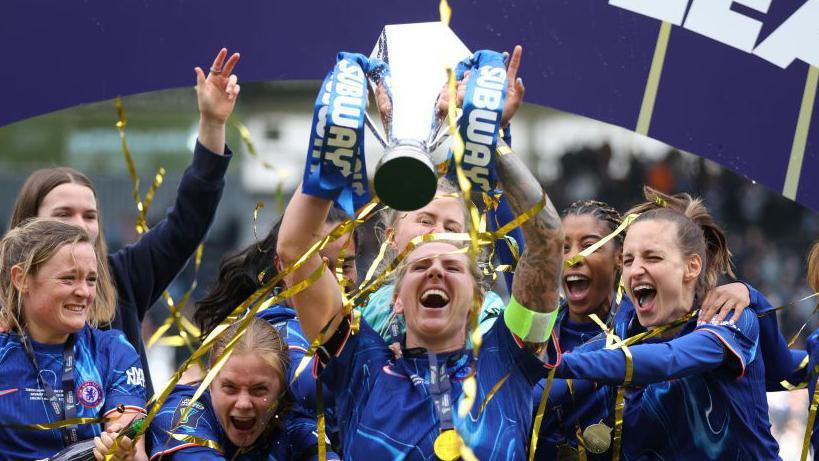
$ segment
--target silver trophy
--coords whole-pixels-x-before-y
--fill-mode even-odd
[[[366,122],[386,150],[375,168],[374,181],[375,190],[383,203],[397,210],[407,211],[419,209],[432,200],[437,188],[437,172],[430,155],[446,136],[448,130],[442,130],[443,120],[436,117],[436,103],[438,95],[448,81],[447,68],[454,69],[461,60],[470,56],[470,52],[450,28],[439,22],[385,26],[370,58],[377,57],[388,64],[390,72],[390,82],[385,82],[390,89],[391,97],[388,113],[381,113],[385,133],[381,134],[370,119]],[[375,89],[375,82],[370,82]]]

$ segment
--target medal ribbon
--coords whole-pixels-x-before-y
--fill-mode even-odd
[[[36,370],[36,378],[44,390],[46,398],[58,421],[62,420],[71,421],[76,419],[76,404],[74,371],[75,367],[74,346],[76,339],[75,334],[70,334],[64,345],[63,354],[63,368],[62,377],[63,401],[62,405],[53,388],[49,382],[42,378],[33,348],[28,339],[25,335],[21,335],[21,341],[28,357]],[[77,427],[75,423],[68,425],[61,425],[62,440],[66,447],[78,442]]]
[[[496,180],[494,157],[496,150],[507,86],[507,73],[504,55],[495,51],[481,50],[459,63],[455,71],[455,77],[459,80],[463,79],[466,71],[470,72],[466,87],[459,133],[464,145],[464,153],[461,166],[465,175],[473,185],[483,192],[490,193],[494,191]],[[452,161],[447,175],[452,178],[457,177]]]
[[[387,67],[381,60],[370,60],[361,54],[340,52],[334,69],[325,77],[314,105],[311,133],[303,184],[303,193],[333,201],[350,216],[369,201],[369,195],[364,153],[364,126],[368,93],[367,78],[369,74],[375,79],[389,81]]]

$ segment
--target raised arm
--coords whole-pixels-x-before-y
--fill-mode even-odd
[[[331,205],[331,201],[304,194],[300,186],[296,190],[285,211],[278,237],[277,250],[281,269],[294,264],[322,237],[321,231]],[[323,328],[341,308],[341,290],[333,274],[327,268],[317,281],[301,292],[290,297],[291,302],[296,311],[307,340],[312,342]],[[302,266],[285,277],[286,286],[292,286],[308,277],[324,263],[317,252]],[[329,337],[337,327],[341,318],[337,318],[326,333],[325,338]]]
[[[200,117],[198,137],[201,144],[211,152],[221,155],[225,155],[225,125],[227,120],[232,113],[240,90],[237,80],[237,76],[231,72],[241,56],[236,52],[225,62],[227,50],[223,47],[215,58],[207,76],[201,68],[196,67],[195,71],[197,79],[196,91]]]
[[[499,155],[496,161],[498,177],[511,207],[516,214],[522,214],[537,204],[540,200],[545,199],[545,205],[540,211],[521,226],[526,245],[517,265],[512,285],[512,294],[519,303],[531,310],[544,313],[554,311],[557,306],[562,258],[563,232],[559,215],[534,176],[517,155],[511,152],[504,155]],[[520,104],[524,91],[522,81],[516,77],[523,51],[518,45],[512,54],[508,68],[508,80],[507,99],[504,110],[504,121],[508,121],[511,116],[508,112],[514,112]],[[498,141],[501,148],[508,147],[503,141]]]

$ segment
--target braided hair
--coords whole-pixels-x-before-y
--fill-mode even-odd
[[[618,211],[608,204],[604,202],[595,200],[579,200],[572,203],[562,211],[561,217],[564,218],[570,215],[582,216],[583,215],[589,215],[606,224],[611,232],[617,229],[622,223],[622,216]],[[622,232],[613,239],[620,248],[624,238]]]

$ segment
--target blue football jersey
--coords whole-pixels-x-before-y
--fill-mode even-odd
[[[328,353],[332,357],[321,372],[321,378],[334,392],[336,403],[336,416],[340,425],[345,459],[354,460],[396,459],[419,460],[434,460],[433,444],[439,433],[440,423],[429,388],[430,370],[429,357],[424,350],[405,350],[402,358],[394,359],[384,340],[362,319],[358,334],[351,334],[345,320],[346,337],[337,349]],[[463,397],[462,385],[469,372],[473,359],[470,351],[462,350],[446,354],[436,354],[437,367],[445,366],[450,379],[454,425],[480,460],[525,460],[532,422],[531,397],[535,385],[547,371],[543,363],[522,344],[508,329],[501,315],[486,335],[476,364],[477,396],[471,412],[461,419],[457,413],[458,404]],[[490,401],[483,405],[492,388],[503,381]]]
[[[806,368],[808,387],[808,405],[810,406],[816,390],[817,379],[819,379],[819,330],[815,330],[809,337],[807,343],[807,350],[809,358],[809,362]],[[814,422],[811,437],[811,443],[815,460],[819,452],[819,432],[816,427],[819,426],[819,417]]]
[[[311,357],[303,371],[296,378],[296,372],[310,345],[306,338],[296,317],[296,312],[291,308],[280,305],[275,305],[258,313],[257,317],[264,319],[277,329],[283,337],[288,347],[290,362],[287,375],[288,390],[295,404],[307,415],[311,417],[291,422],[291,429],[293,424],[303,426],[304,433],[310,435],[316,431],[316,420],[317,414],[316,401],[316,380],[312,373],[314,366],[315,356]],[[329,445],[339,445],[338,430],[334,413],[334,396],[328,387],[324,386],[322,395],[324,404],[325,425]],[[318,443],[317,435],[312,435],[301,442],[302,445],[314,445]]]
[[[157,414],[149,429],[149,436],[151,440],[151,460],[158,459],[178,461],[220,461],[227,460],[248,461],[282,461],[291,459],[287,436],[283,429],[276,430],[272,435],[270,442],[263,447],[259,447],[251,451],[237,454],[238,448],[230,442],[213,410],[209,391],[205,391],[191,407],[190,403],[197,386],[177,385],[173,390]],[[190,406],[186,415],[182,411]]]
[[[566,456],[577,456],[577,435],[590,425],[602,422],[609,424],[609,413],[613,402],[610,398],[611,388],[591,381],[554,378],[540,430],[535,459],[544,461]],[[555,328],[561,351],[565,353],[577,350],[598,350],[606,344],[601,329],[595,322],[579,323],[572,322],[568,317],[568,306],[565,299],[561,304]],[[533,406],[536,413],[546,382],[545,378],[537,384],[533,398]],[[586,453],[586,459],[592,461],[611,459],[610,450],[602,454]],[[610,315],[615,311],[616,307],[613,301]],[[623,298],[623,303],[628,303],[627,298]]]
[[[623,423],[623,460],[778,460],[778,445],[771,433],[765,389],[765,366],[758,352],[759,328],[755,312],[748,308],[735,324],[730,322],[696,325],[696,318],[688,322],[674,340],[653,339],[631,348],[633,352],[641,347],[655,355],[669,355],[657,363],[668,364],[671,358],[675,370],[696,369],[701,358],[715,351],[721,351],[723,364],[704,372],[669,376],[668,380],[646,385],[634,385],[626,387]],[[641,331],[632,308],[616,326],[618,333],[625,336]],[[669,345],[686,341],[687,347],[679,350]],[[659,367],[647,372],[658,374],[664,371]],[[640,372],[635,362],[635,375]],[[647,360],[644,368],[651,366]]]
[[[36,375],[51,385],[59,400],[63,402],[62,380],[64,344],[43,344],[31,341],[40,370],[36,370],[26,353],[18,335],[13,333],[1,333],[0,339],[0,420],[5,425],[0,428],[0,460],[40,459],[51,456],[65,447],[60,430],[22,430],[10,428],[7,424],[35,424],[56,422],[56,416]],[[127,410],[144,412],[145,400],[145,378],[139,357],[133,347],[119,330],[103,331],[86,326],[75,335],[74,355],[75,361],[74,377],[76,402],[76,418],[100,418],[109,416],[116,412],[119,405],[123,405]],[[84,424],[77,427],[79,440],[90,439],[100,434],[103,428],[102,424]]]

